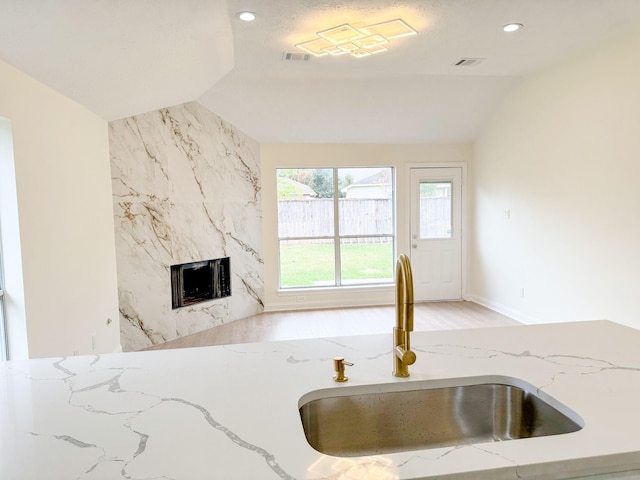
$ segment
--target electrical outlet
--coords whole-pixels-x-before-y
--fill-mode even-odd
[[[505,211],[504,209],[504,218],[505,220],[509,220],[510,218],[510,209],[506,209]]]
[[[305,297],[301,295],[300,295],[296,297],[296,301],[299,302],[303,302],[305,299]]]

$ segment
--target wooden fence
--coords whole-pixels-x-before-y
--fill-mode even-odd
[[[384,243],[393,241],[394,229],[393,204],[391,199],[339,199],[340,236],[359,236],[363,238],[352,240],[357,243]],[[278,200],[278,230],[280,238],[301,238],[334,237],[334,199],[294,199],[292,200]],[[442,237],[451,223],[450,198],[441,198],[421,198],[421,210],[423,217],[430,218],[431,222],[421,222],[421,238]],[[388,237],[371,237],[371,235],[388,235]]]

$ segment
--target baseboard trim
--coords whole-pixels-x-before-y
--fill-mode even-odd
[[[263,308],[265,313],[287,311],[299,311],[330,308],[342,308],[372,306],[393,305],[394,301],[384,301],[379,298],[373,302],[369,299],[357,298],[359,299],[334,297],[328,301],[322,294],[318,295],[309,295],[309,292],[304,292],[311,298],[305,298],[305,302],[294,302],[285,297],[285,300],[267,305]],[[476,303],[489,309],[509,317],[524,324],[537,324],[548,323],[528,315],[518,310],[504,306],[481,296],[464,293],[462,300]],[[286,295],[293,300],[293,294]]]
[[[478,295],[467,295],[466,299],[490,309],[498,313],[502,314],[522,323],[531,325],[536,324],[548,323],[539,320],[520,311],[500,304]]]
[[[371,307],[395,305],[395,302],[373,302],[369,301],[357,302],[347,302],[333,302],[329,303],[323,302],[308,302],[303,304],[299,303],[278,303],[269,305],[265,305],[263,312],[265,313],[295,311],[314,310],[327,309],[348,308]]]

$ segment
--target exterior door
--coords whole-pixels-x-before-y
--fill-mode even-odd
[[[411,197],[410,218],[410,230],[411,245],[410,254],[414,284],[414,301],[460,300],[462,296],[462,167],[430,168],[410,168],[410,193]]]

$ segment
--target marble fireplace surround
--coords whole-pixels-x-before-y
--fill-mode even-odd
[[[122,346],[124,351],[137,350],[261,312],[263,308],[262,212],[258,144],[231,125],[197,103],[192,102],[110,122],[109,129],[119,301]],[[222,257],[231,257],[232,296],[172,310],[170,266]]]

